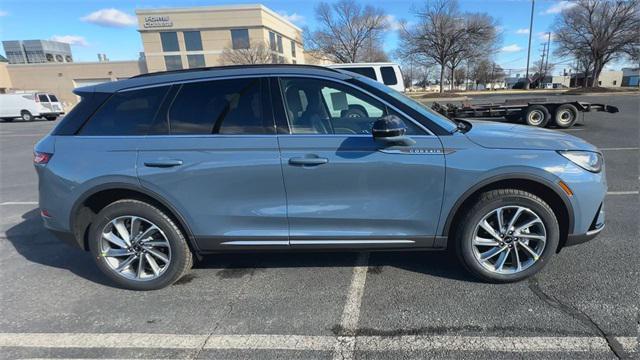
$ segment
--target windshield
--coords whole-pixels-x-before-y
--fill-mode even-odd
[[[357,80],[384,92],[399,101],[426,117],[448,131],[453,132],[457,130],[457,124],[451,120],[416,100],[378,82],[363,76],[358,76]]]

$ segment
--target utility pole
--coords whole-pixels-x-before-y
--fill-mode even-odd
[[[530,61],[531,43],[532,31],[533,21],[535,2],[535,0],[532,0],[531,9],[530,25],[529,29],[528,50],[527,59],[526,72],[526,76],[525,89],[529,89],[530,84],[529,83],[529,69]]]
[[[546,59],[545,69],[544,73],[545,77],[546,77],[548,70],[548,66],[550,54],[550,46],[551,32],[548,32],[547,52]]]
[[[538,71],[538,87],[541,88],[543,80],[545,75],[546,77],[545,58],[547,55],[547,44],[542,44],[541,57],[540,63]]]

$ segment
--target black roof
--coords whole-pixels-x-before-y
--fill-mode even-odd
[[[78,94],[90,92],[103,92],[110,93],[130,88],[191,80],[233,76],[264,75],[284,76],[289,75],[313,75],[327,77],[342,80],[352,78],[352,75],[340,70],[320,66],[310,65],[286,64],[260,64],[258,65],[240,65],[224,66],[189,69],[169,71],[150,73],[138,75],[128,79],[112,82],[108,82],[76,89],[74,92]]]

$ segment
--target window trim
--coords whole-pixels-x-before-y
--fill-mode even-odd
[[[289,131],[289,133],[283,135],[304,136],[323,136],[346,137],[370,137],[373,135],[367,134],[295,134],[291,132],[291,123],[286,108],[285,97],[283,93],[282,80],[284,78],[310,78],[319,79],[325,81],[338,83],[350,88],[358,91],[380,102],[385,106],[393,110],[402,116],[404,121],[409,121],[425,132],[423,135],[411,135],[411,137],[422,137],[426,136],[431,137],[438,137],[423,125],[413,119],[404,112],[375,95],[351,83],[335,79],[309,75],[288,74],[286,75],[280,75],[276,76],[277,80],[278,92],[280,99],[278,105],[285,109],[284,113]]]

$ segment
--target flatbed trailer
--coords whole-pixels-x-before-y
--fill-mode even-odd
[[[569,128],[574,125],[580,113],[591,112],[599,111],[611,113],[616,113],[620,111],[616,106],[576,101],[548,101],[544,98],[535,98],[531,99],[509,99],[502,103],[471,104],[465,103],[458,105],[449,103],[444,105],[436,102],[432,104],[432,109],[450,118],[495,118],[502,117],[510,121],[524,120],[527,125],[542,127],[553,125],[562,128]]]

